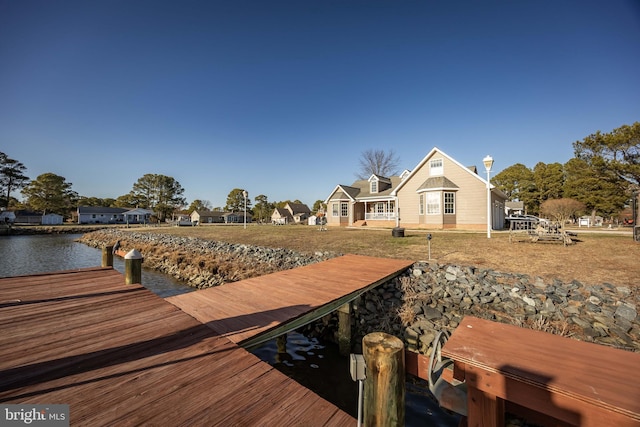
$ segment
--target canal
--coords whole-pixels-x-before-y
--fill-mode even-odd
[[[295,332],[288,334],[286,351],[279,352],[275,339],[251,350],[255,355],[350,414],[357,418],[357,407],[358,389],[357,384],[351,380],[347,358],[340,356],[335,343],[325,342]],[[102,258],[102,251],[74,241],[81,236],[73,233],[52,235],[0,236],[0,277],[8,277],[100,266]],[[423,381],[407,381],[406,408],[406,427],[427,425],[432,426],[453,427],[458,425],[459,418],[444,412],[434,402]],[[193,291],[194,289],[164,274],[143,268],[142,281],[144,286],[161,297],[167,297]],[[124,274],[124,261],[118,257],[114,257],[114,268]]]

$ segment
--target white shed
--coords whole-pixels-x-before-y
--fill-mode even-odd
[[[11,211],[3,211],[1,212],[0,213],[0,223],[14,223],[16,218],[15,212]]]
[[[63,223],[63,216],[56,214],[51,213],[42,216],[42,220],[41,224],[44,225],[62,225]]]

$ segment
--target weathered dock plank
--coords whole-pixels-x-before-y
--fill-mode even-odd
[[[139,285],[125,285],[123,276],[111,269],[95,268],[39,275],[0,279],[0,397],[1,403],[70,404],[71,425],[251,425],[342,425],[355,423],[352,417],[295,382],[185,313]]]
[[[347,255],[306,266],[167,298],[167,300],[222,335],[237,343],[249,347],[273,336],[287,331],[289,326],[296,328],[301,323],[312,320],[332,311],[341,305],[354,299],[359,295],[407,269],[414,262],[408,260],[386,259],[355,255]]]

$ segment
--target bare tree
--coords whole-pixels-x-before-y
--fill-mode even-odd
[[[393,150],[386,151],[378,149],[377,150],[369,149],[362,153],[359,162],[360,167],[359,171],[356,175],[358,179],[368,179],[373,174],[388,177],[392,175],[397,175],[399,160]]]
[[[584,203],[570,198],[564,198],[560,199],[548,199],[542,203],[540,209],[541,213],[550,217],[559,223],[564,224],[572,217],[579,213],[584,211],[586,207]]]

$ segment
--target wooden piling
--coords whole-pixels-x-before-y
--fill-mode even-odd
[[[139,251],[138,252],[135,248],[125,255],[125,284],[141,284],[142,268],[142,262],[143,258]]]
[[[368,427],[381,426],[404,426],[405,418],[405,385],[404,346],[402,341],[398,338],[382,332],[377,332],[366,335],[363,339],[363,355],[366,365],[366,377],[364,387],[364,425]]]
[[[104,246],[102,250],[102,262],[101,266],[104,267],[113,267],[113,246]]]
[[[338,315],[338,337],[339,351],[340,355],[344,356],[348,356],[351,352],[351,303],[347,303],[339,307],[337,311]]]
[[[282,334],[284,335],[279,336],[276,341],[277,345],[277,352],[281,354],[287,353],[287,348],[286,350],[287,344],[287,334]]]

